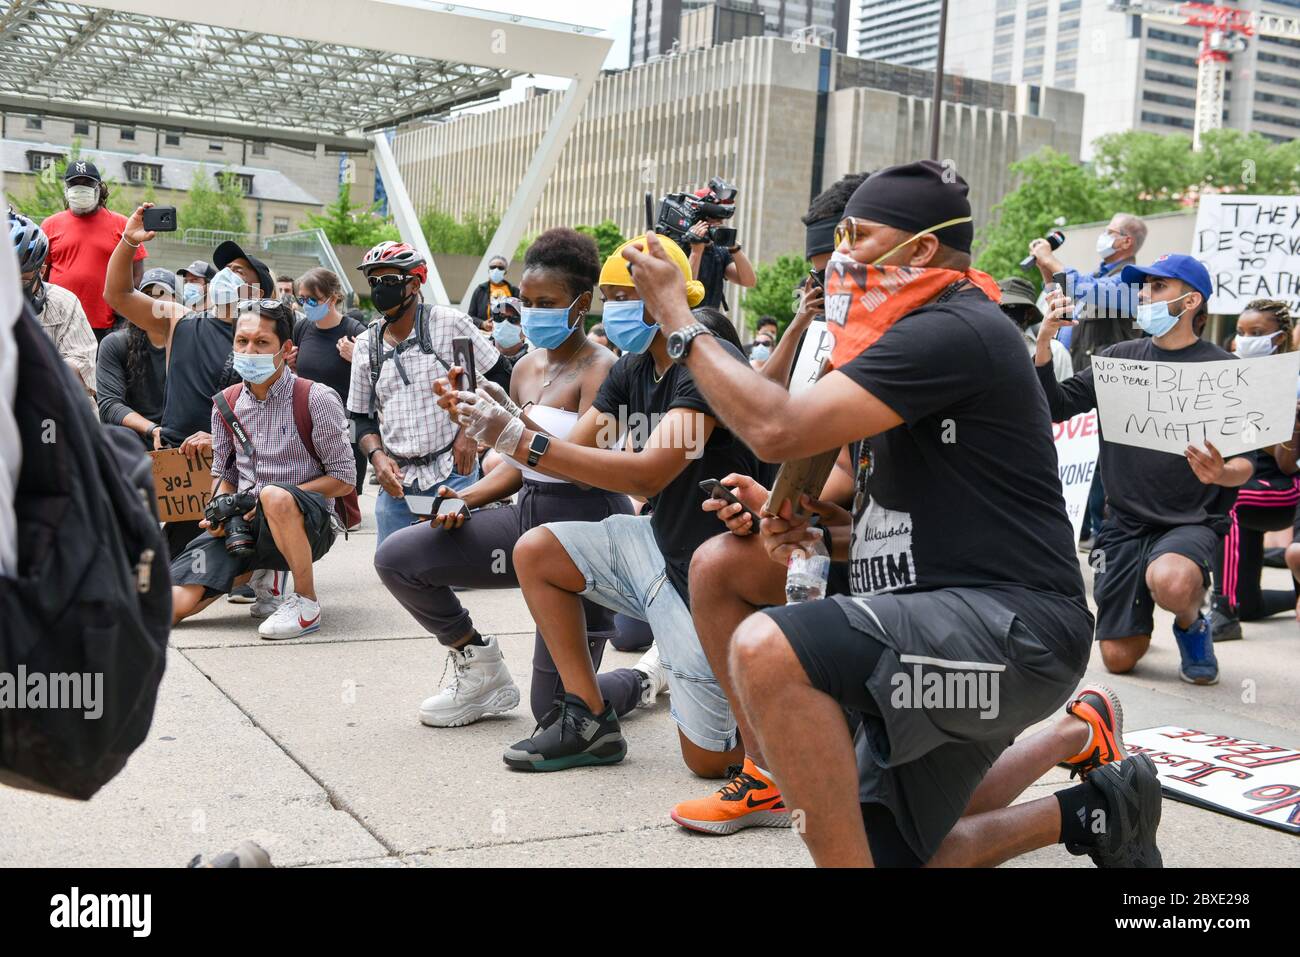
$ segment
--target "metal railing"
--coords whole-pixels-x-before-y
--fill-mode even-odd
[[[344,290],[346,303],[355,304],[356,294],[331,244],[323,230],[318,228],[287,233],[261,236],[257,234],[205,229],[186,229],[179,240],[182,244],[202,247],[210,251],[223,242],[233,241],[244,247],[257,248],[269,253],[295,256],[314,260],[320,265],[331,270],[337,275]]]

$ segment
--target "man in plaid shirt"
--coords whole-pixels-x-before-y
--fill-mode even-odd
[[[251,542],[237,554],[230,552],[226,538],[231,519],[215,525],[205,518],[200,524],[205,530],[172,561],[174,623],[199,612],[255,569],[292,573],[295,592],[283,600],[258,628],[265,639],[291,638],[319,630],[321,611],[315,591],[312,564],[326,554],[334,542],[333,499],[351,493],[357,476],[341,399],[329,386],[312,382],[307,399],[314,457],[302,440],[294,416],[295,374],[285,364],[285,352],[291,347],[292,309],[274,299],[241,303],[234,331],[234,368],[244,381],[230,407],[243,435],[238,437],[221,412],[224,394],[217,395],[212,414],[214,496],[236,493],[247,496],[252,505],[242,517],[249,522]]]
[[[509,373],[496,348],[482,336],[467,315],[449,307],[423,305],[419,289],[428,278],[425,260],[406,243],[384,242],[368,251],[360,266],[371,288],[372,302],[384,317],[356,338],[347,408],[355,422],[356,442],[373,467],[382,489],[376,503],[377,545],[390,534],[418,520],[405,501],[407,495],[433,496],[443,484],[453,489],[463,489],[478,479],[477,446],[437,403],[432,383],[447,376],[453,360],[453,338],[466,337],[473,345],[477,373],[509,389]],[[377,380],[373,374],[372,358],[375,336],[380,336],[381,363]],[[423,309],[427,339],[421,343],[420,314]]]

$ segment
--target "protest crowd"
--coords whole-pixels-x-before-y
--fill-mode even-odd
[[[11,257],[0,278],[23,295],[0,298],[0,573],[16,575],[26,539],[18,525],[29,489],[17,465],[28,455],[29,326],[40,329],[107,435],[127,436],[137,456],[173,450],[203,464],[212,486],[201,518],[165,521],[149,558],[163,631],[221,600],[246,603],[262,639],[286,641],[330,629],[331,595],[317,592],[312,567],[361,521],[358,496],[375,495],[373,571],[394,600],[447,651],[430,665],[430,696],[411,706],[438,736],[527,702],[538,726],[529,738],[500,742],[506,774],[617,764],[637,743],[636,712],[670,704],[684,766],[721,784],[663,810],[682,828],[723,836],[753,827],[797,827],[817,865],[990,866],[1055,843],[1104,867],[1159,866],[1160,787],[1151,758],[1123,750],[1122,705],[1115,690],[1082,680],[1095,643],[1107,671],[1131,672],[1154,642],[1176,643],[1183,682],[1214,685],[1250,622],[1295,609],[1300,592],[1262,590],[1261,570],[1269,560],[1300,575],[1300,539],[1289,545],[1300,495],[1295,408],[1289,438],[1247,449],[1191,439],[1178,454],[1103,435],[1081,525],[1066,512],[1052,426],[1099,408],[1111,362],[1214,364],[1291,353],[1300,333],[1285,302],[1251,301],[1223,346],[1204,338],[1212,283],[1204,265],[1178,250],[1147,249],[1144,221],[1120,211],[1102,234],[1092,274],[1064,267],[1045,238],[1027,245],[1045,291],[1023,276],[991,277],[971,267],[974,226],[966,181],[929,160],[846,176],[815,197],[804,219],[808,265],[791,323],[763,322],[744,342],[724,309],[727,286],[753,286],[755,273],[730,225],[736,189],[712,179],[689,236],[647,231],[602,258],[592,238],[564,225],[536,236],[518,264],[497,255],[465,312],[427,299],[428,262],[404,241],[377,244],[359,266],[376,318],[350,311],[338,276],[324,267],[284,277],[232,240],[189,265],[152,262],[146,203],[127,219],[106,209],[107,188],[91,162],[67,169],[66,210],[39,224],[10,210]],[[497,640],[474,625],[477,590],[521,588],[536,629],[527,691],[510,675]],[[791,372],[824,335],[827,357],[816,380],[795,391]],[[1051,795],[1016,803],[1026,789],[1059,764],[1078,778]],[[643,653],[634,667],[600,671],[608,645]],[[1156,606],[1174,614],[1173,635],[1153,633]],[[1093,577],[1093,607],[1086,598],[1080,551]]]

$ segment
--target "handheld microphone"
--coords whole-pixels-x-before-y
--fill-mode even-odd
[[[1049,244],[1050,248],[1054,250],[1060,247],[1065,242],[1065,234],[1059,230],[1053,230],[1047,234],[1045,238]],[[1032,268],[1035,262],[1035,256],[1029,255],[1020,262],[1020,268],[1026,270]]]

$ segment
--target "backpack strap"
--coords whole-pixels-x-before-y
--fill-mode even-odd
[[[293,384],[292,408],[294,421],[301,441],[309,455],[323,467],[316,450],[313,437],[313,421],[311,416],[309,404],[310,392],[313,381],[300,377],[296,377]]]

